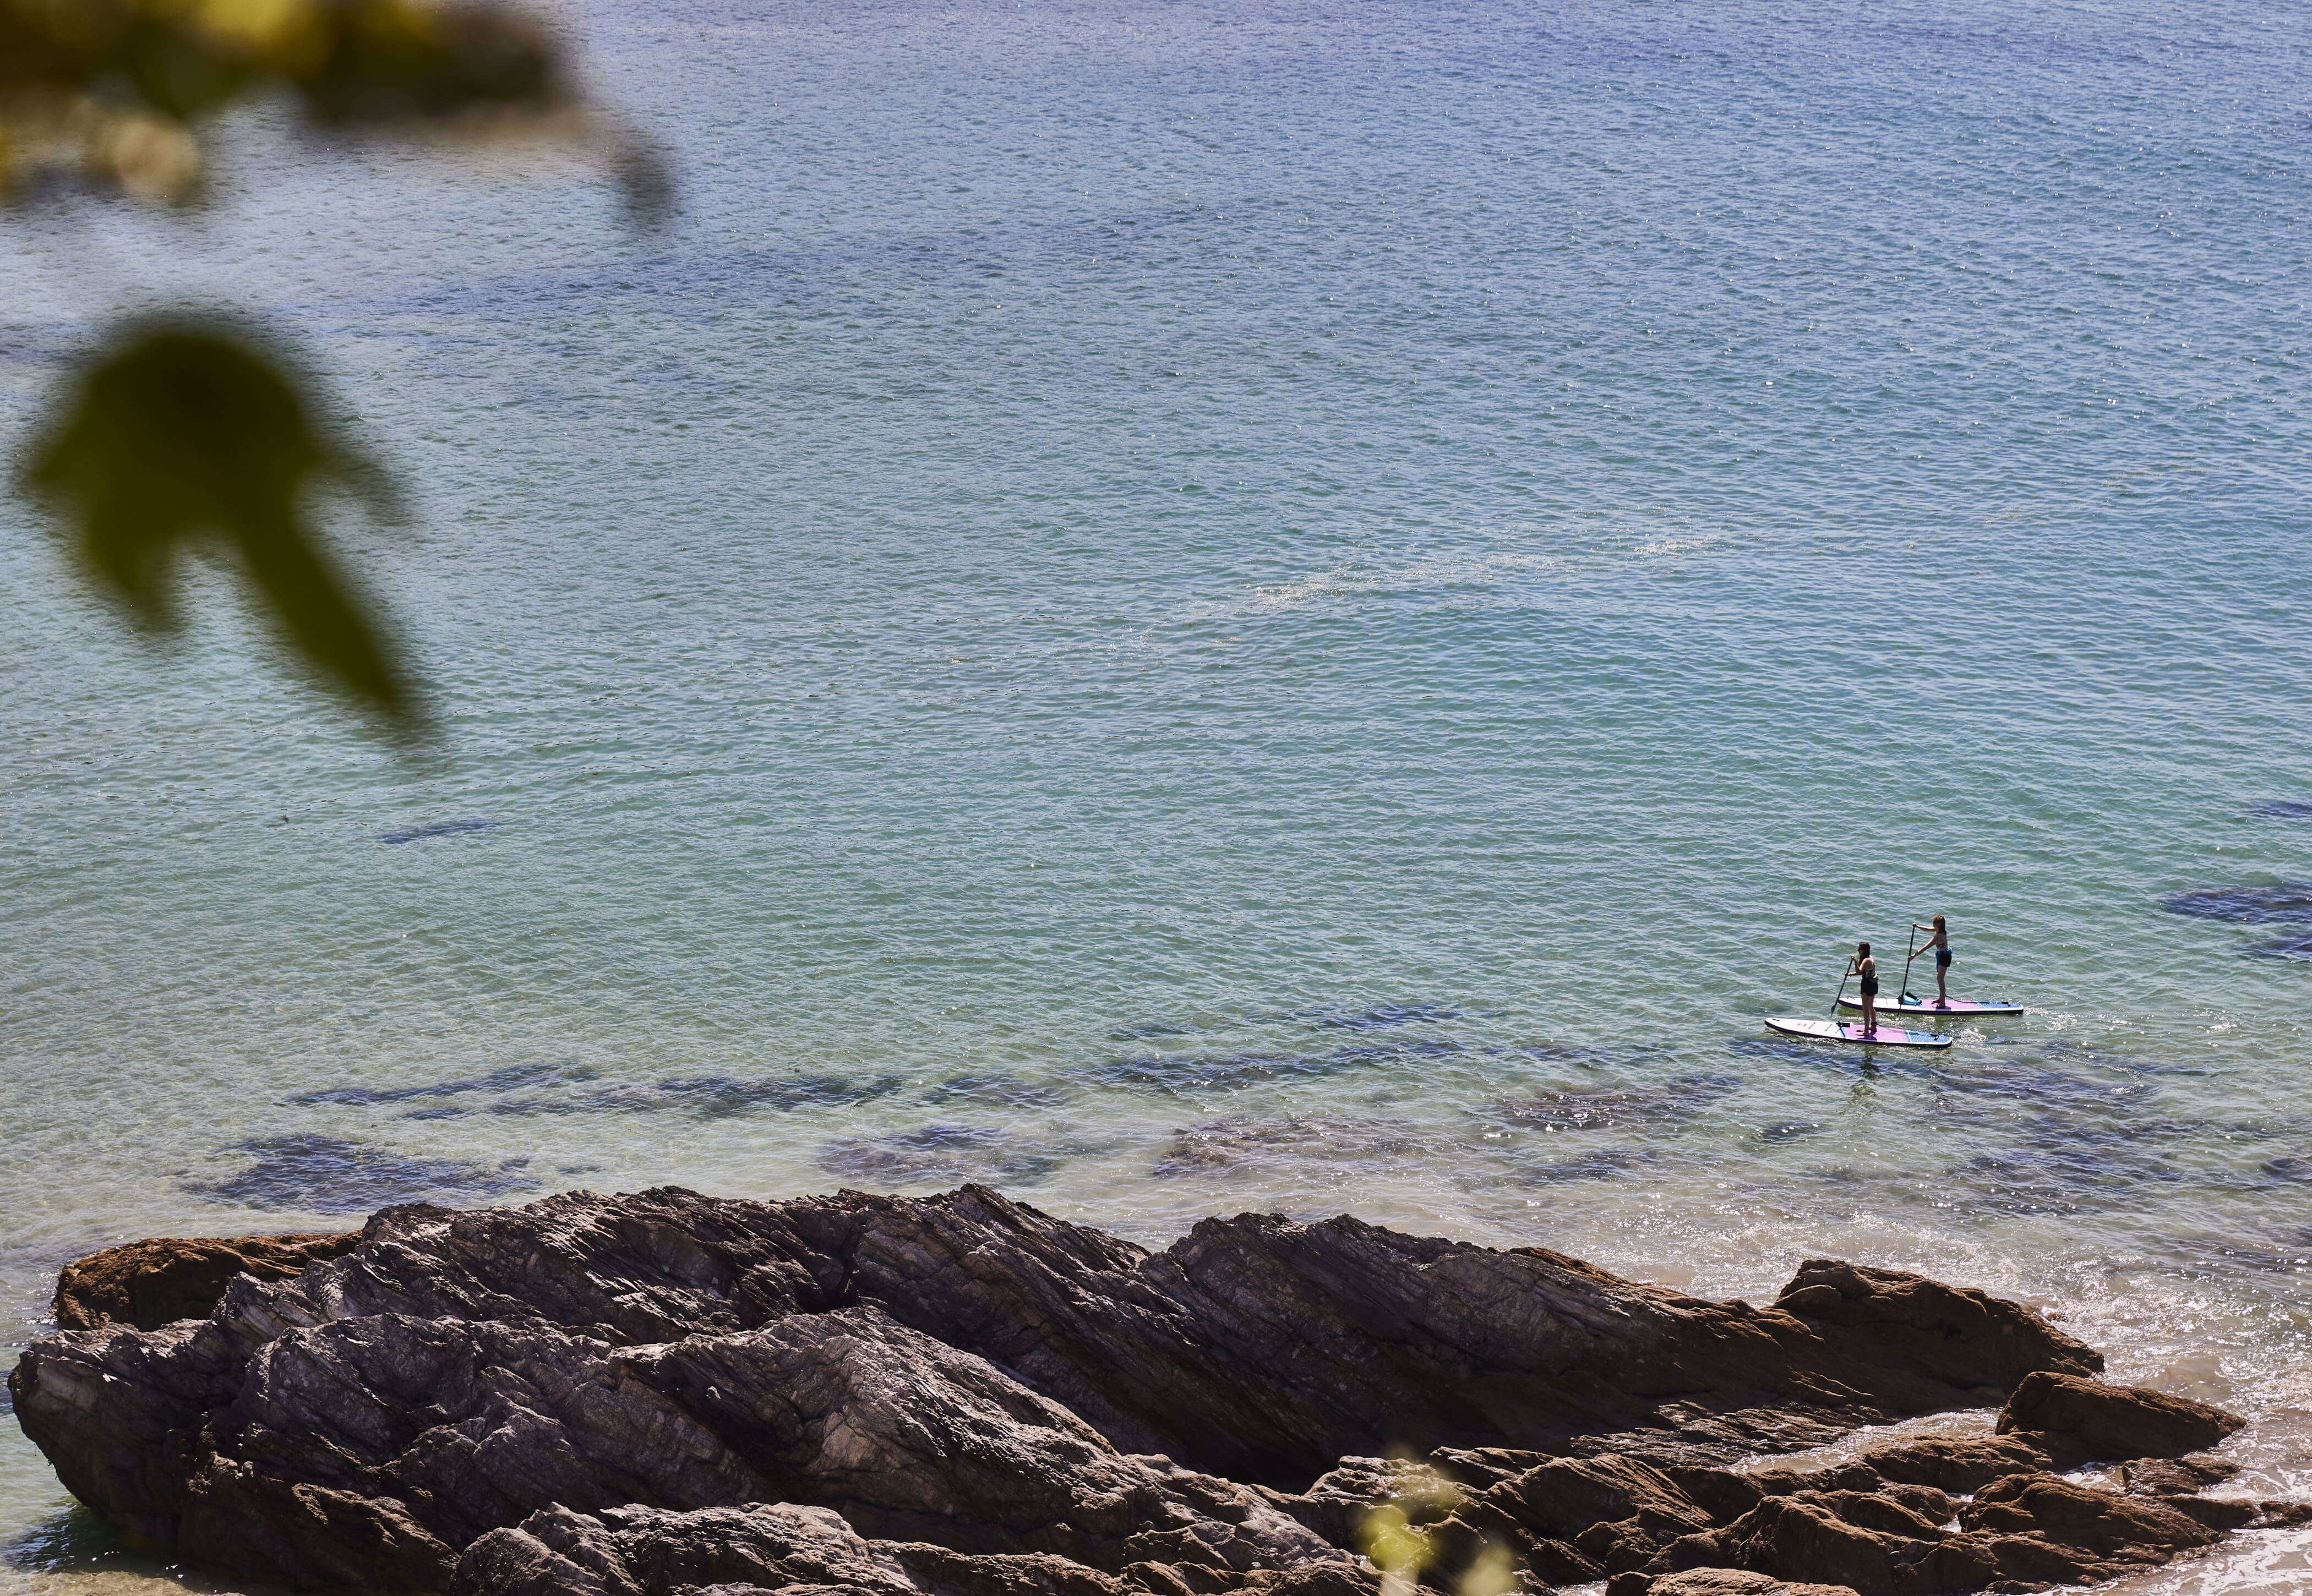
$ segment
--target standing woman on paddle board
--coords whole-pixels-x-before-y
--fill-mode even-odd
[[[1938,989],[1937,1006],[1947,1007],[1949,1004],[1947,987],[1948,970],[1954,960],[1944,916],[1939,914],[1932,917],[1931,939],[1922,952],[1932,950],[1934,956]]]
[[[1857,951],[1849,964],[1848,973],[1861,976],[1860,994],[1863,1008],[1863,1035],[1875,1034],[1877,998],[1878,988],[1875,962],[1871,955],[1868,940],[1858,943]]]

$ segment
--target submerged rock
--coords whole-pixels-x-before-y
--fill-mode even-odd
[[[2284,883],[2267,885],[2229,885],[2203,888],[2175,894],[2164,901],[2163,907],[2171,913],[2248,924],[2312,921],[2312,883]]]
[[[390,1149],[324,1135],[303,1133],[243,1139],[232,1148],[252,1161],[238,1173],[218,1180],[180,1182],[185,1190],[245,1208],[350,1215],[383,1205],[438,1198],[486,1198],[534,1189],[539,1182],[527,1173],[528,1158],[515,1158],[493,1166],[454,1160],[420,1158]]]
[[[83,1261],[74,1324],[29,1349],[9,1381],[18,1418],[75,1494],[128,1539],[196,1565],[320,1591],[735,1595],[818,1586],[879,1596],[1376,1596],[1370,1547],[1443,1590],[1476,1570],[1519,1569],[1528,1587],[1600,1580],[1663,1596],[1821,1596],[1820,1584],[1900,1596],[2105,1576],[2211,1542],[2226,1513],[2190,1495],[2105,1493],[2053,1479],[2049,1466],[2118,1423],[2143,1454],[2205,1446],[2208,1409],[2094,1382],[2099,1356],[2014,1304],[1897,1272],[1814,1260],[1768,1309],[1646,1287],[1541,1248],[1497,1251],[1338,1219],[1304,1225],[1268,1214],[1209,1221],[1156,1253],[969,1186],[935,1199],[838,1196],[756,1204],[669,1189],[616,1198],[574,1192],[514,1209],[387,1208],[354,1237],[147,1245]],[[1739,1455],[1810,1445],[1862,1424],[2010,1398],[2030,1434],[1881,1448],[1835,1470],[1727,1469]],[[194,1255],[211,1271],[140,1313]]]

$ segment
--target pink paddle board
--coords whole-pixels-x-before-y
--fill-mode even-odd
[[[1881,1046],[1940,1049],[1952,1045],[1950,1037],[1928,1032],[1907,1030],[1881,1022],[1874,1031],[1866,1034],[1861,1025],[1819,1019],[1791,1017],[1768,1017],[1765,1022],[1767,1028],[1780,1033],[1813,1040]]]

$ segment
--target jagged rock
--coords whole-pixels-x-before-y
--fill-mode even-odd
[[[591,1513],[628,1504],[681,1510],[775,1501],[831,1505],[866,1532],[980,1551],[1046,1550],[1108,1571],[1136,1560],[1205,1563],[1238,1570],[1341,1558],[1343,1554],[1239,1484],[1190,1473],[1163,1459],[1124,1457],[1081,1420],[978,1359],[900,1326],[872,1307],[784,1319],[759,1330],[624,1348],[545,1326],[375,1315],[290,1330],[261,1347],[236,1395],[191,1443],[196,1486],[180,1512],[179,1547],[206,1565],[290,1583],[310,1579],[298,1534],[314,1487],[347,1496],[347,1510],[392,1513],[397,1531],[369,1554],[390,1589],[434,1590],[444,1571],[443,1553],[556,1504]]]
[[[118,1323],[149,1331],[181,1320],[206,1318],[215,1309],[232,1278],[242,1273],[265,1280],[294,1278],[312,1263],[342,1255],[361,1241],[361,1232],[225,1238],[174,1238],[141,1241],[104,1250],[76,1260],[61,1271],[53,1303],[56,1323],[60,1330],[88,1330]]]
[[[1885,1481],[1874,1468],[1860,1461],[1850,1461],[1810,1471],[1788,1466],[1762,1467],[1749,1471],[1743,1477],[1763,1496],[1785,1496],[1802,1491],[1872,1492],[1880,1489]]]
[[[1918,1540],[1842,1519],[1835,1504],[1817,1493],[1802,1491],[1769,1496],[1728,1525],[1672,1543],[1651,1565],[1654,1572],[1673,1572],[1708,1567],[1734,1567],[1792,1581],[1849,1583],[1871,1592],[1911,1592],[1922,1583],[1917,1565],[1936,1550],[1940,1536]]]
[[[1920,1382],[1930,1386],[1950,1379],[1952,1350],[1966,1347],[1968,1376],[1981,1387],[2010,1391],[2028,1374],[2057,1367],[2099,1374],[2104,1365],[2101,1355],[2054,1330],[2036,1316],[1978,1290],[1958,1288],[1917,1276],[1833,1260],[1806,1260],[1774,1304],[1815,1326],[1870,1341],[1879,1360],[1908,1369]],[[2070,1354],[2059,1364],[2049,1356],[2054,1343]]]
[[[2295,1527],[2312,1522],[2312,1503],[2207,1497],[2196,1494],[2239,1474],[2240,1465],[2203,1454],[2172,1459],[2143,1458],[2121,1464],[2116,1472],[2123,1489],[2129,1496],[2154,1499],[2216,1531],[2226,1532],[2245,1528]]]
[[[1607,1584],[1607,1596],[1857,1596],[1851,1586],[1814,1583],[1790,1583],[1756,1572],[1721,1568],[1701,1568],[1660,1576],[1636,1573],[1616,1575]]]
[[[2019,1435],[2050,1452],[2057,1467],[2069,1468],[2092,1461],[2179,1455],[2209,1448],[2244,1426],[2245,1419],[2212,1405],[2140,1388],[2115,1385],[2041,1369],[2021,1379],[2000,1416],[1997,1426],[2000,1435]]]
[[[2117,1471],[2124,1490],[2130,1495],[2157,1496],[2189,1496],[2231,1478],[2239,1472],[2239,1465],[2215,1458],[2187,1456],[2173,1459],[2142,1458],[2121,1464]]]
[[[1583,1565],[1611,1573],[1641,1567],[1665,1546],[1682,1536],[1710,1528],[1713,1518],[1661,1470],[1639,1460],[1616,1455],[1549,1461],[1488,1487],[1476,1500],[1537,1539],[1572,1546]]]
[[[1937,1438],[1869,1449],[1859,1461],[1886,1479],[1931,1487],[1953,1494],[1971,1494],[1992,1481],[2010,1475],[2045,1472],[2053,1466],[2048,1452],[2022,1437],[2012,1435],[1975,1438]]]
[[[869,1542],[831,1510],[785,1504],[680,1512],[628,1506],[585,1515],[559,1506],[542,1509],[515,1528],[498,1529],[475,1541],[459,1564],[451,1596],[666,1596],[699,1586],[749,1592],[801,1585],[838,1586],[879,1596],[1121,1596],[1124,1583],[1056,1557],[1036,1555],[972,1557],[934,1546]]]
[[[1965,1529],[2036,1535],[2122,1562],[2160,1563],[2179,1552],[2210,1545],[2219,1537],[2202,1524],[2164,1504],[2096,1489],[2047,1475],[2010,1477],[1988,1485],[1958,1511]]]
[[[1750,1510],[1777,1484],[1776,1474],[1788,1471],[1765,1470],[1743,1472],[1714,1467],[1669,1465],[1661,1470],[1686,1498],[1703,1509],[1715,1523],[1727,1523]]]
[[[1460,1493],[1452,1478],[1430,1465],[1406,1459],[1349,1457],[1313,1482],[1304,1493],[1264,1492],[1268,1501],[1336,1546],[1353,1546],[1365,1519],[1380,1504],[1395,1504],[1414,1522],[1441,1517],[1458,1503]]]
[[[1303,1226],[1270,1215],[1211,1221],[1157,1254],[969,1187],[940,1198],[734,1202],[670,1189],[616,1199],[578,1192],[507,1210],[384,1209],[349,1248],[279,1279],[235,1273],[205,1318],[139,1330],[119,1322],[59,1333],[30,1348],[9,1380],[17,1416],[73,1491],[132,1540],[192,1563],[291,1585],[377,1593],[588,1589],[616,1596],[815,1589],[877,1596],[1375,1596],[1373,1570],[1344,1552],[1384,1505],[1432,1554],[1423,1579],[1448,1589],[1476,1562],[1511,1552],[1544,1582],[1706,1568],[1852,1584],[1873,1596],[1970,1591],[2036,1569],[2073,1579],[2182,1541],[2127,1539],[2138,1520],[2021,1493],[1992,1504],[2043,1528],[1948,1533],[1949,1491],[2046,1462],[2023,1440],[1890,1449],[1835,1470],[1730,1471],[1715,1464],[1906,1414],[1996,1401],[2027,1377],[2093,1372],[2098,1356],[2013,1304],[1893,1272],[1810,1261],[1773,1309],[1679,1296],[1539,1249],[1496,1251],[1337,1220]]]
[[[1774,1578],[1843,1583],[1876,1596],[1947,1596],[1952,1592],[2110,1579],[2210,1545],[2219,1537],[2187,1509],[2230,1504],[2146,1501],[2033,1472],[2005,1475],[1984,1486],[1971,1501],[1955,1505],[1959,1530],[1946,1528],[1955,1504],[1940,1488],[1898,1483],[1875,1492],[1835,1488],[1831,1482],[1854,1467],[1817,1472],[1802,1489],[1764,1495],[1754,1507],[1727,1524],[1675,1541],[1647,1566],[1647,1574],[1731,1566]]]

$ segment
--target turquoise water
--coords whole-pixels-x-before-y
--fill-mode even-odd
[[[2252,1485],[2312,1496],[2310,958],[2312,910],[2273,888],[2311,880],[2312,505],[2310,51],[2296,17],[2255,7],[1242,5],[590,5],[580,29],[604,91],[669,145],[687,188],[677,222],[638,240],[589,173],[534,153],[467,170],[432,155],[301,153],[260,121],[232,133],[223,203],[194,222],[41,212],[0,222],[0,420],[21,434],[74,339],[117,302],[223,300],[293,337],[417,501],[418,529],[342,536],[413,633],[446,730],[437,756],[398,759],[282,674],[222,588],[187,648],[151,651],[90,607],[19,508],[0,508],[9,624],[0,777],[0,1344],[33,1336],[58,1261],[129,1235],[337,1225],[387,1199],[477,1201],[670,1181],[747,1195],[989,1180],[1055,1211],[1160,1242],[1204,1212],[1275,1207],[1556,1247],[1680,1287],[1761,1295],[1824,1253],[1923,1269],[2035,1301],[2111,1352],[2115,1373],[2241,1407]],[[1894,949],[1930,913],[1951,917],[1958,992],[2029,1005],[1931,1057],[1770,1042],[1765,1016],[1824,1013],[1853,938]],[[157,1576],[75,1514],[31,1446],[0,1425],[0,1592],[145,1590]],[[2301,1590],[2312,1541],[2267,1535],[2130,1586],[2143,1592]],[[2209,887],[2243,888],[2251,923],[2162,907]]]

